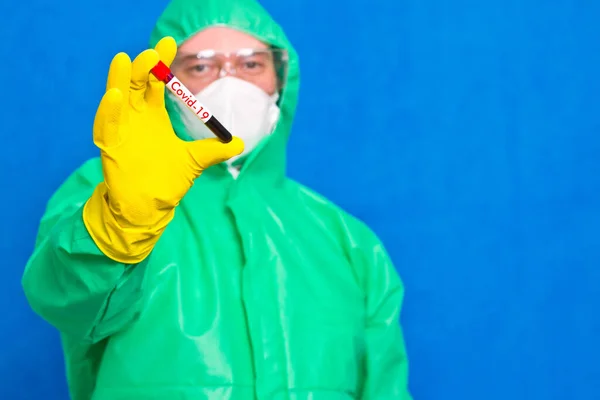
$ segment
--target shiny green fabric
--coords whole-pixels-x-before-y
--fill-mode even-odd
[[[76,400],[218,400],[258,399],[365,400],[410,399],[407,387],[407,361],[399,317],[404,292],[402,284],[379,239],[362,223],[302,185],[285,177],[285,149],[295,110],[299,85],[298,58],[281,30],[258,4],[249,0],[176,0],[167,7],[151,37],[151,46],[164,35],[172,35],[180,43],[207,25],[222,24],[246,31],[275,46],[288,49],[290,56],[288,80],[281,97],[282,116],[274,134],[246,160],[238,179],[233,179],[223,164],[210,168],[200,177],[178,207],[175,216],[149,257],[138,265],[121,265],[104,256],[92,241],[82,222],[82,206],[102,178],[100,159],[92,159],[75,171],[53,196],[42,219],[35,249],[23,273],[23,287],[32,308],[61,332],[71,397]],[[174,126],[179,136],[189,140],[174,112],[170,109]]]

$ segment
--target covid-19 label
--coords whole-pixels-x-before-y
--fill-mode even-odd
[[[204,105],[200,103],[190,91],[175,77],[173,77],[167,86],[172,93],[185,103],[188,108],[192,111],[205,123],[211,118],[212,114]]]

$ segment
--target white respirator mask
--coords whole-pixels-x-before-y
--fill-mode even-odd
[[[243,139],[245,146],[243,153],[226,161],[231,165],[235,160],[252,152],[263,139],[272,133],[279,117],[280,110],[276,103],[278,96],[277,92],[271,96],[257,86],[244,80],[235,77],[227,76],[213,82],[195,96],[233,136]],[[201,120],[170,92],[169,92],[180,110],[180,115],[189,136],[196,140],[216,137]]]

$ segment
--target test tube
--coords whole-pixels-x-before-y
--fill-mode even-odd
[[[175,77],[168,66],[160,61],[152,68],[151,73],[159,80],[165,83],[166,87],[182,102],[215,134],[215,136],[225,143],[229,143],[232,139],[232,135],[215,117],[207,108],[207,107],[198,101],[198,100],[184,84]]]

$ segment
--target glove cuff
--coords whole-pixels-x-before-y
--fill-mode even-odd
[[[144,260],[151,252],[166,227],[174,216],[175,209],[169,210],[156,224],[149,226],[139,226],[129,225],[125,227],[113,213],[109,205],[108,190],[103,181],[97,186],[89,200],[84,204],[83,215],[83,220],[89,234],[98,247],[106,256],[115,261],[126,264],[136,264]],[[157,214],[165,212],[157,210]]]

